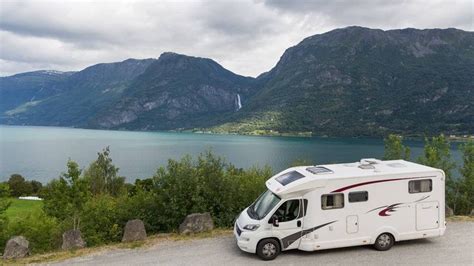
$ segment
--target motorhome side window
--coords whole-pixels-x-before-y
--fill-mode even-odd
[[[321,206],[323,210],[334,209],[343,208],[344,206],[344,194],[342,193],[338,193],[340,194],[326,194],[321,196]]]
[[[409,181],[409,193],[416,193],[431,192],[432,190],[432,180],[430,179],[424,179],[422,180],[415,180]]]
[[[353,203],[358,202],[364,202],[368,200],[368,192],[366,191],[359,191],[355,192],[350,192],[348,198],[349,202]]]
[[[289,200],[285,202],[284,202],[277,210],[273,216],[276,216],[279,222],[285,222],[297,219],[300,211],[300,200]]]

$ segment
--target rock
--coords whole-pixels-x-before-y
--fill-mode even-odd
[[[445,215],[446,217],[451,216],[455,215],[454,214],[453,208],[452,210],[448,205],[445,205]]]
[[[86,245],[86,243],[82,238],[80,230],[76,229],[75,230],[73,229],[74,230],[69,230],[63,233],[62,239],[63,237],[62,249],[65,250],[80,248],[84,248]]]
[[[142,220],[136,219],[128,221],[126,225],[124,230],[124,234],[122,240],[122,242],[129,242],[136,241],[145,240],[147,236],[144,224]]]
[[[474,216],[474,209],[472,209],[470,215],[470,216]]]
[[[28,256],[30,253],[29,246],[29,242],[25,237],[21,236],[15,236],[8,240],[8,241],[5,248],[3,256],[4,259],[13,259],[22,258]]]
[[[210,213],[206,212],[207,213],[196,213],[188,215],[184,220],[179,227],[179,233],[184,234],[195,233],[207,231],[211,230],[214,228],[214,224],[211,216]]]

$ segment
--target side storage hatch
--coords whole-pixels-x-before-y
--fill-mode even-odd
[[[358,216],[356,215],[350,215],[352,216],[347,216],[346,221],[346,227],[347,233],[351,234],[353,233],[357,233],[359,228],[358,223]]]
[[[439,204],[436,200],[431,202],[425,202],[417,203],[416,206],[416,228],[419,232],[419,230],[423,230],[434,229],[439,227]]]

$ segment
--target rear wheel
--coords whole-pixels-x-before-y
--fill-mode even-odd
[[[394,244],[395,241],[393,236],[391,234],[387,233],[382,233],[382,234],[378,236],[374,244],[374,247],[376,250],[383,251],[389,250]]]
[[[278,241],[274,239],[264,239],[258,243],[256,252],[259,257],[264,260],[272,260],[276,258],[279,255],[280,251],[280,245]]]

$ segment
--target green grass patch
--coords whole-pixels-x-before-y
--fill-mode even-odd
[[[26,200],[22,200],[14,198],[10,199],[11,203],[11,204],[5,213],[6,215],[10,220],[21,219],[27,216],[31,213],[36,212],[40,212],[42,211],[43,203],[42,201]]]

